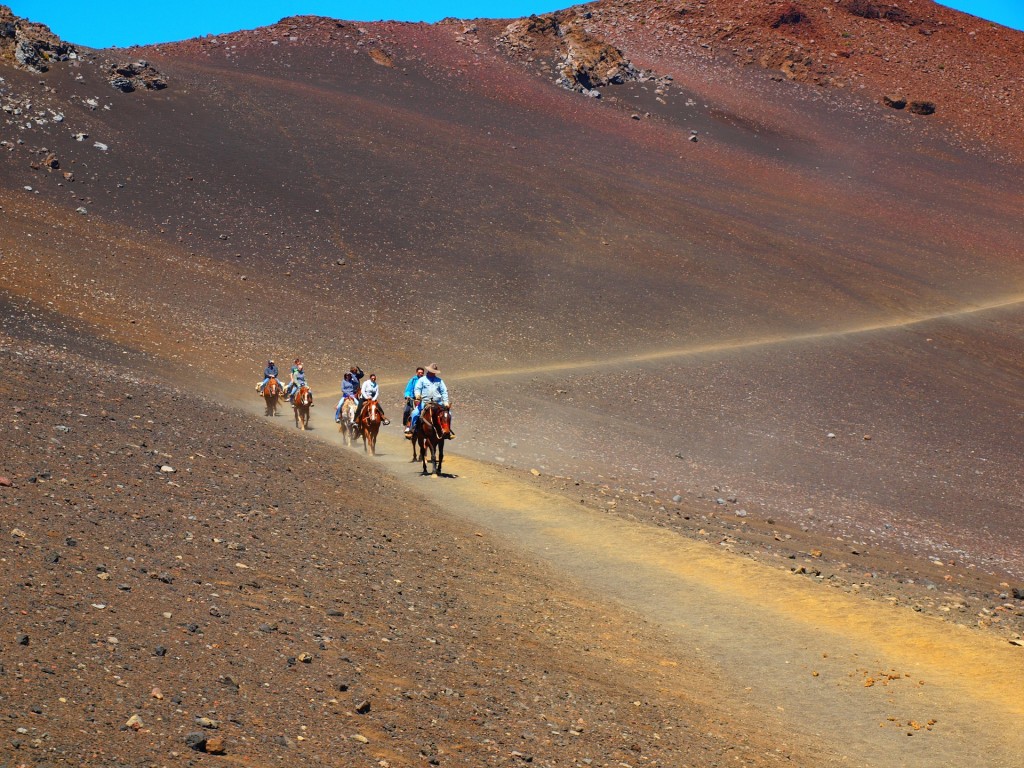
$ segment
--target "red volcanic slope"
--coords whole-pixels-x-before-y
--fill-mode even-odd
[[[775,1],[696,0],[665,5],[640,2],[601,2],[579,8],[591,14],[585,25],[615,44],[641,65],[663,70],[684,64],[700,69],[723,62],[740,67],[765,67],[779,76],[824,90],[841,89],[878,105],[886,96],[935,103],[935,120],[952,128],[966,145],[994,142],[1020,155],[1024,133],[1019,129],[1024,115],[1024,99],[1019,98],[1024,74],[1023,33],[976,18],[926,0],[889,3],[878,0],[835,0],[826,3]]]

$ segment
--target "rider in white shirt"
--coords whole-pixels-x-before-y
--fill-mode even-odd
[[[382,424],[386,425],[390,423],[389,419],[384,418],[384,414],[379,402],[379,387],[376,380],[376,375],[371,373],[366,381],[361,384],[360,391],[360,396],[357,403],[357,407],[354,418],[357,423],[365,402],[369,400],[378,400],[378,410],[383,420]]]

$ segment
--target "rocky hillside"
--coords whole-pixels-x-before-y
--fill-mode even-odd
[[[6,61],[26,70],[39,73],[46,72],[52,63],[78,59],[78,53],[74,46],[61,40],[44,25],[32,22],[15,16],[9,7],[0,5],[0,61]]]
[[[1024,115],[1024,100],[1019,98],[1024,70],[1024,34],[950,9],[929,0],[907,0],[898,4],[863,0],[837,0],[823,4],[798,0],[683,0],[659,5],[641,0],[611,0],[580,6],[569,11],[581,28],[619,48],[639,66],[662,70],[666,67],[720,65],[764,68],[786,79],[824,89],[841,89],[896,110],[912,109],[920,114],[934,114],[972,143],[994,141],[1020,154],[1024,145],[1020,128]]]

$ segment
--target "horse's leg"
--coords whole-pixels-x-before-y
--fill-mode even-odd
[[[443,438],[438,445],[438,457],[436,467],[436,474],[441,477],[442,474],[442,467],[444,455],[444,444],[445,440]]]

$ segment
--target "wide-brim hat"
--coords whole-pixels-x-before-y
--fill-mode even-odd
[[[430,373],[436,374],[440,374],[440,367],[435,363],[431,363],[433,364],[428,365],[425,370]]]

